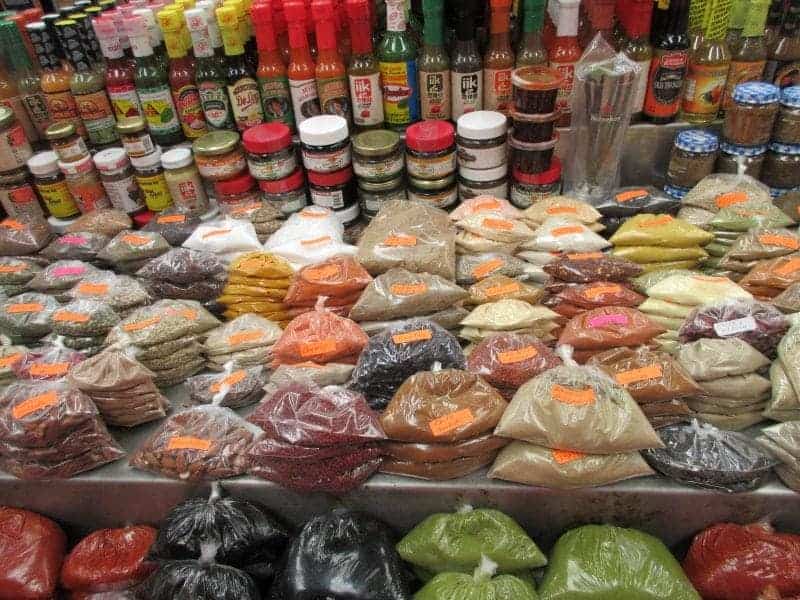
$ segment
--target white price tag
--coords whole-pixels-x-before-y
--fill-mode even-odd
[[[751,316],[717,323],[714,324],[714,330],[717,335],[721,337],[725,337],[734,335],[741,333],[755,330],[757,326],[755,319]]]

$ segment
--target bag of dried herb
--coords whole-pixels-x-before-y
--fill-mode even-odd
[[[209,332],[205,341],[203,350],[209,362],[210,367],[221,371],[227,362],[232,362],[235,366],[241,368],[269,364],[272,358],[272,347],[282,334],[280,327],[274,322],[254,314],[245,314]]]
[[[65,378],[73,367],[81,362],[87,357],[82,353],[65,347],[57,341],[56,345],[48,346],[43,346],[23,354],[22,358],[13,364],[12,368],[19,379],[24,380],[53,380]]]
[[[549,217],[535,231],[533,237],[520,246],[527,250],[556,252],[595,252],[610,247],[611,243],[594,232],[578,221],[568,217]]]
[[[14,364],[20,361],[24,355],[28,352],[28,348],[21,345],[12,345],[10,339],[3,335],[0,338],[0,386],[7,385],[16,379],[13,368]]]
[[[54,311],[60,306],[57,300],[50,295],[28,292],[13,297],[5,301],[0,307],[0,331],[16,339],[34,341],[48,334],[52,329],[51,317]]]
[[[253,225],[260,242],[265,243],[269,237],[281,228],[285,222],[285,216],[280,208],[270,203],[262,202],[255,202],[245,205],[236,207],[229,211],[230,216],[234,218],[250,221]],[[223,212],[227,207],[222,207]]]
[[[159,234],[166,240],[168,244],[174,247],[181,246],[190,236],[196,228],[200,225],[201,221],[198,216],[186,213],[180,208],[174,207],[161,212],[154,216],[145,226],[142,230]]]
[[[477,305],[507,299],[521,300],[534,305],[545,295],[543,290],[504,275],[492,275],[470,286],[467,304]]]
[[[214,396],[225,386],[229,387],[222,406],[233,408],[240,408],[257,402],[263,395],[262,389],[268,379],[268,374],[261,365],[244,369],[229,369],[220,373],[201,374],[187,379],[185,383],[190,398],[194,403],[208,404],[212,403]]]
[[[113,237],[106,247],[98,253],[97,258],[110,264],[122,272],[133,273],[143,266],[148,260],[164,253],[170,249],[169,243],[158,233],[141,231],[124,231]]]
[[[769,189],[766,185],[747,175],[733,174],[721,174],[717,173],[705,177],[693,188],[686,195],[682,201],[683,206],[697,207],[715,213],[724,207],[735,206],[748,207],[761,205],[772,204]]]
[[[87,261],[95,263],[99,262],[97,255],[110,241],[109,237],[101,234],[85,232],[85,233],[66,234],[56,238],[41,251],[41,255],[52,260],[76,260]]]
[[[454,336],[441,327],[425,319],[410,319],[370,338],[359,358],[352,376],[351,388],[364,393],[373,409],[382,409],[388,404],[395,392],[408,377],[418,372],[429,369],[435,362],[439,362],[444,369],[464,369],[467,365],[460,345]]]
[[[87,233],[100,234],[112,238],[123,231],[132,229],[133,223],[129,215],[122,211],[115,209],[99,209],[82,215],[65,228],[67,233]]]
[[[537,227],[550,218],[557,217],[565,217],[591,227],[599,222],[602,215],[595,207],[583,201],[567,196],[554,196],[540,199],[522,212],[522,219]]]
[[[31,260],[20,258],[0,256],[0,291],[4,292],[8,295],[15,295],[26,290],[26,284],[36,275],[41,271],[42,267]]]
[[[455,279],[459,285],[471,285],[490,276],[499,275],[515,278],[525,276],[528,264],[512,255],[496,253],[483,253],[481,254],[459,254],[456,260]]]
[[[115,274],[109,271],[102,271],[85,276],[83,280],[66,293],[72,300],[93,300],[105,302],[120,316],[150,302],[151,297],[141,284],[135,279],[129,276]]]
[[[298,307],[311,307],[315,306],[320,296],[326,296],[330,301],[339,299],[343,300],[348,304],[354,304],[365,287],[371,282],[372,278],[362,266],[351,257],[345,256],[336,256],[322,262],[304,267],[293,276],[291,284],[283,301],[287,306]]]
[[[45,220],[29,223],[23,223],[14,219],[6,218],[0,222],[0,256],[21,256],[33,254],[45,247],[53,237],[49,226]]]
[[[33,291],[57,295],[61,291],[69,289],[91,274],[95,274],[101,271],[94,266],[79,260],[61,260],[52,263],[37,273],[28,283],[28,287]]]

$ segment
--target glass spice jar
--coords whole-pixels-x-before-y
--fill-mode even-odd
[[[13,111],[6,106],[0,104],[0,174],[26,167],[27,162],[34,153],[22,127],[17,121]]]
[[[5,174],[0,181],[0,205],[8,216],[24,223],[39,223],[45,219],[45,215],[27,171],[23,168],[11,175]]]
[[[494,111],[476,111],[464,114],[458,119],[456,140],[458,161],[459,166],[477,170],[492,169],[506,163],[508,158],[507,143],[507,119],[502,113]]]
[[[755,146],[743,146],[735,145],[724,142],[720,144],[720,152],[716,164],[716,172],[734,174],[738,173],[741,167],[743,173],[756,179],[760,178],[762,167],[767,149],[767,145]]]
[[[102,184],[111,203],[115,208],[128,214],[136,214],[145,208],[140,189],[134,177],[134,170],[124,148],[110,148],[96,153],[94,159]]]
[[[457,159],[456,155],[455,130],[452,124],[446,121],[434,120],[417,122],[406,129],[406,165],[409,176],[419,179],[434,180],[440,180],[455,172]]]
[[[145,118],[140,116],[121,119],[116,126],[124,147],[129,157],[134,158],[142,157],[151,153],[155,150],[156,146],[147,129]]]
[[[194,141],[192,147],[195,157],[195,161],[201,176],[212,181],[221,181],[234,178],[243,173],[247,168],[247,164],[244,151],[240,144],[240,137],[237,132],[225,130],[211,131]]]
[[[259,187],[262,193],[262,200],[272,204],[280,209],[285,216],[289,216],[303,209],[307,204],[308,199],[302,170],[298,168],[295,172],[283,179],[272,181],[268,181],[262,180],[258,182]]]
[[[776,143],[772,142],[769,146],[762,168],[761,181],[771,188],[789,189],[800,186],[800,144],[793,145]]]
[[[456,176],[454,172],[442,178],[432,180],[409,177],[407,193],[408,199],[423,202],[441,209],[448,209],[454,207],[458,202],[458,193],[456,183]]]
[[[258,125],[245,131],[242,136],[242,142],[247,154],[247,162],[250,173],[256,180],[278,180],[287,177],[297,169],[297,161],[289,127],[282,123],[275,122]]]
[[[159,212],[173,205],[172,197],[164,175],[164,170],[161,163],[162,154],[159,147],[154,152],[142,157],[132,158],[131,162],[135,170],[135,177],[144,197],[145,204],[150,211]]]
[[[361,211],[367,218],[371,218],[376,215],[383,205],[387,202],[393,200],[407,199],[403,176],[398,176],[390,180],[379,182],[373,182],[359,179],[358,184],[358,191]]]
[[[209,210],[209,201],[198,169],[194,162],[191,150],[185,147],[176,147],[162,154],[161,159],[165,179],[174,203],[185,213],[200,216]]]
[[[692,188],[701,180],[714,171],[719,145],[718,137],[714,134],[700,129],[689,129],[681,132],[676,136],[671,153],[666,176],[667,183],[672,186]]]
[[[561,179],[562,167],[559,159],[555,157],[552,161],[550,169],[542,173],[533,175],[525,174],[516,170],[512,171],[512,181],[510,187],[510,202],[516,207],[522,209],[528,208],[537,202],[549,197],[559,195],[561,191]]]
[[[229,180],[215,182],[214,187],[217,201],[223,213],[230,213],[238,208],[260,202],[261,200],[261,195],[256,184],[256,180],[248,173],[244,173],[234,178]]]
[[[60,161],[67,163],[77,161],[89,155],[89,152],[84,140],[77,132],[74,124],[70,122],[59,122],[51,125],[47,128],[45,134],[50,144],[52,149],[57,155]]]
[[[298,127],[303,164],[307,170],[319,173],[331,173],[349,167],[351,163],[351,146],[346,118],[335,115],[320,115],[304,120]]]
[[[766,144],[770,139],[775,119],[779,109],[780,92],[778,87],[767,83],[750,81],[736,86],[732,98],[733,102],[726,111],[723,127],[723,136],[726,141],[733,144],[745,146],[754,146]]]
[[[491,169],[475,169],[460,167],[458,177],[458,185],[459,199],[462,201],[480,196],[486,195],[502,199],[508,199],[508,182],[507,177],[508,167],[505,163]]]
[[[81,213],[86,214],[98,209],[112,207],[91,156],[87,155],[83,158],[73,162],[67,162],[59,161],[58,165],[65,177],[67,185]]]
[[[28,168],[34,177],[34,185],[48,212],[53,216],[60,219],[66,219],[79,215],[79,210],[66,183],[65,177],[58,167],[58,157],[54,151],[36,153],[28,162]]]
[[[314,205],[321,206],[336,211],[349,208],[357,202],[356,186],[352,168],[348,167],[331,173],[322,173],[308,170],[309,189],[311,200]]]
[[[782,90],[779,111],[777,116],[772,134],[772,141],[788,144],[796,144],[800,143],[800,86],[790,86]]]
[[[404,165],[403,151],[401,145],[401,137],[397,132],[380,129],[363,132],[353,137],[353,170],[360,181],[372,182],[377,183],[392,180],[402,173]]]

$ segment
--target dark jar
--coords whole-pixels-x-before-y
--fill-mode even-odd
[[[279,180],[269,181],[262,180],[258,182],[262,195],[262,200],[273,205],[278,207],[285,216],[289,216],[301,210],[307,206],[308,201],[306,188],[302,170],[298,168],[292,174],[285,178]]]
[[[762,182],[771,188],[789,189],[800,186],[800,145],[795,145],[771,143],[763,163],[761,178]]]
[[[741,146],[730,144],[724,142],[720,144],[720,152],[716,164],[716,172],[721,173],[738,174],[741,163],[743,173],[756,179],[760,178],[762,167],[767,149],[767,145],[755,146]]]
[[[733,101],[726,112],[723,128],[723,136],[726,141],[733,144],[745,146],[754,146],[766,144],[770,139],[779,106],[780,93],[778,88],[771,84],[760,82],[747,82],[736,86],[732,97]]]
[[[525,209],[542,200],[549,197],[559,195],[561,190],[561,177],[562,169],[560,161],[557,157],[552,160],[551,168],[547,171],[534,175],[529,175],[516,171],[512,171],[512,180],[510,188],[510,201],[516,208]]]
[[[245,131],[242,136],[242,142],[247,154],[247,162],[250,173],[256,180],[277,180],[285,178],[294,172],[297,168],[296,154],[292,142],[290,128],[284,124],[275,122],[258,125]]]
[[[356,203],[357,195],[355,181],[352,168],[348,167],[331,173],[323,173],[308,171],[309,189],[312,203],[332,210],[337,211],[347,208]]]
[[[512,79],[514,103],[514,110],[521,113],[530,114],[549,114],[555,111],[556,100],[559,88],[564,84],[564,78],[557,70],[542,66],[527,66],[513,70]]]
[[[700,180],[714,172],[719,146],[719,139],[715,134],[699,129],[689,129],[681,132],[676,136],[671,153],[666,176],[667,183],[672,186],[690,188],[694,187]]]
[[[554,150],[558,140],[558,133],[552,140],[540,143],[526,143],[519,141],[512,135],[509,144],[512,150],[511,157],[512,169],[524,174],[532,175],[542,173],[549,170],[551,167]]]
[[[800,143],[800,86],[791,86],[783,89],[778,113],[772,135],[772,141],[787,144],[796,144]]]
[[[553,138],[556,122],[561,114],[557,111],[549,114],[539,114],[527,115],[522,113],[512,112],[511,117],[513,125],[513,135],[517,140],[527,143],[538,143],[547,141]]]

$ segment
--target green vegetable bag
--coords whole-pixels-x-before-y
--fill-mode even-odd
[[[461,573],[442,573],[436,576],[429,582],[414,596],[414,600],[538,600],[538,596],[531,584],[513,575],[502,575],[494,577],[497,565],[484,556],[479,567],[475,571],[473,575]]]
[[[679,564],[667,548],[656,538],[640,531],[604,525],[587,525],[570,531],[560,537],[553,550],[550,563],[539,591],[541,600],[701,600]]]

